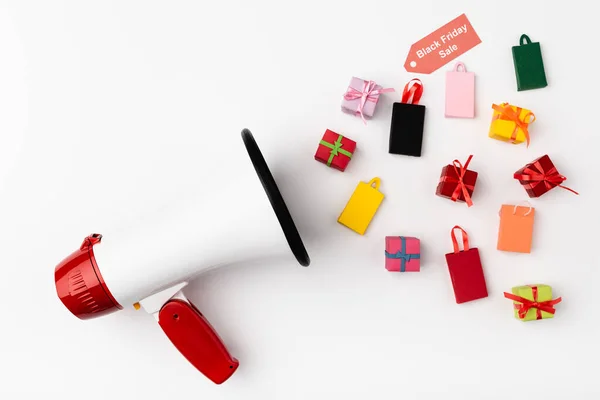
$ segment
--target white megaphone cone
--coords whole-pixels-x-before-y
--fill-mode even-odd
[[[182,290],[195,276],[209,269],[246,260],[259,259],[291,252],[302,266],[309,266],[310,260],[296,227],[264,159],[249,130],[243,130],[242,139],[251,161],[246,168],[237,169],[235,179],[227,186],[220,183],[218,193],[178,204],[161,213],[160,217],[150,216],[129,229],[87,236],[79,248],[55,268],[55,280],[57,293],[62,302],[73,314],[82,319],[88,319],[111,313],[125,307],[141,307],[155,316],[163,330],[175,346],[194,366],[215,383],[220,384],[229,378],[237,368],[239,362],[230,355],[218,336],[203,316],[185,296]],[[226,215],[219,214],[218,210],[228,210]]]

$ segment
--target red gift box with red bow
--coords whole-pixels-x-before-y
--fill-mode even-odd
[[[571,189],[561,185],[567,178],[559,173],[547,154],[533,161],[521,169],[514,173],[514,178],[518,180],[527,192],[530,198],[534,198],[539,197],[556,187],[560,187],[576,194],[579,194]]]
[[[473,194],[478,174],[477,172],[467,169],[473,156],[471,154],[463,167],[459,160],[454,160],[453,164],[445,166],[442,170],[440,180],[436,192],[437,196],[448,198],[454,201],[466,202],[469,207],[473,204],[471,197]]]

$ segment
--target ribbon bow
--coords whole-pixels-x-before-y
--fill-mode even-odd
[[[457,176],[457,178],[450,176],[443,176],[441,179],[442,182],[457,183],[457,185],[451,197],[451,200],[456,202],[460,195],[461,191],[462,191],[465,201],[470,208],[473,204],[472,200],[467,189],[474,190],[474,185],[468,185],[464,183],[464,176],[467,172],[468,166],[473,156],[474,155],[470,155],[467,160],[464,166],[459,162],[461,161],[455,159],[453,162],[453,166]]]
[[[405,250],[399,250],[395,253],[389,253],[386,249],[385,254],[386,258],[395,259],[400,259],[401,261],[400,272],[405,272],[406,268],[406,263],[414,259],[420,259],[420,254],[406,254],[406,237],[400,237],[401,243],[401,249]]]
[[[400,259],[406,262],[410,261],[412,259],[420,259],[420,255],[418,254],[408,254],[403,251],[398,251],[395,253],[390,253],[386,251],[385,254],[387,258],[394,259]]]
[[[528,131],[528,124],[535,121],[535,116],[532,112],[528,112],[522,120],[519,117],[522,109],[517,107],[516,111],[507,103],[503,103],[499,106],[494,104],[493,103],[492,108],[500,114],[495,116],[494,120],[501,119],[513,121],[516,125],[514,130],[510,139],[512,143],[515,143],[517,134],[519,129],[523,131],[526,138],[527,146],[528,147],[530,143],[530,137]],[[534,118],[527,122],[523,120],[527,120],[531,117]]]
[[[538,300],[538,290],[537,286],[532,286],[533,301],[513,294],[504,292],[504,297],[522,304],[515,304],[515,307],[518,311],[519,318],[524,319],[529,310],[535,308],[536,310],[536,319],[542,319],[542,311],[555,315],[555,310],[553,306],[561,302],[562,298],[540,302]]]
[[[522,185],[527,189],[533,189],[539,185],[544,184],[548,190],[549,190],[557,186],[579,195],[579,193],[567,187],[561,185],[567,178],[560,174],[554,166],[545,172],[543,167],[539,161],[537,161],[532,164],[535,169],[530,166],[527,167],[523,170],[523,174],[514,174],[514,178],[519,180],[529,182]]]
[[[339,135],[337,139],[333,144],[322,140],[321,139],[320,144],[330,149],[330,155],[327,162],[327,166],[331,166],[331,164],[335,156],[342,154],[352,159],[352,153],[342,148],[343,144],[342,143],[343,135]]]
[[[389,92],[393,92],[396,90],[392,88],[380,89],[376,89],[377,84],[373,81],[364,81],[362,92],[350,86],[344,96],[344,99],[350,101],[360,99],[359,105],[358,105],[356,113],[360,115],[362,120],[364,124],[366,124],[366,120],[364,116],[363,111],[365,105],[367,101],[373,102],[377,102],[380,94]]]

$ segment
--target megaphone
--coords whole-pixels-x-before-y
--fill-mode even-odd
[[[236,180],[231,180],[229,187],[220,185],[218,194],[190,202],[189,207],[178,206],[162,212],[158,218],[154,215],[127,229],[102,234],[93,234],[85,238],[79,248],[55,267],[55,283],[58,296],[69,311],[82,320],[106,315],[127,307],[142,308],[156,318],[158,323],[172,343],[191,364],[216,384],[224,383],[238,368],[239,362],[229,352],[218,335],[198,309],[185,297],[184,288],[197,275],[214,267],[291,252],[301,266],[309,266],[310,260],[303,242],[274,179],[251,132],[244,128],[241,137],[254,168],[236,169]],[[220,215],[219,210],[227,210],[227,215]]]

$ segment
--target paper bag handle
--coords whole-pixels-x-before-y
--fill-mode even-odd
[[[372,187],[377,190],[379,189],[381,183],[381,179],[378,177],[376,177],[372,179],[368,182],[368,185]]]
[[[453,244],[454,249],[454,253],[459,253],[460,251],[458,242],[455,235],[455,229],[459,229],[462,233],[464,251],[468,251],[469,249],[468,235],[466,231],[459,226],[457,225],[452,228],[451,232],[451,236]]]
[[[423,85],[419,78],[414,78],[407,83],[404,88],[401,101],[402,103],[418,105],[421,97],[423,93]]]
[[[518,206],[522,204],[525,204],[529,206],[529,210],[522,216],[524,217],[528,216],[533,210],[533,207],[529,201],[524,201],[520,203],[515,205],[513,209],[513,215],[516,215],[516,211]],[[498,213],[500,217],[501,215],[501,210]]]
[[[464,63],[459,61],[459,62],[456,63],[454,70],[456,72],[467,72],[466,67]],[[460,71],[460,67],[462,67],[462,71]]]
[[[527,34],[522,34],[520,38],[520,45],[530,44],[532,43],[530,39]]]
[[[529,206],[529,210],[522,216],[526,217],[527,216],[532,212],[533,208],[530,202],[528,201],[525,201],[520,203],[521,204],[525,204]],[[516,215],[516,211],[519,204],[517,204],[516,206],[515,204],[513,211],[513,215]]]

